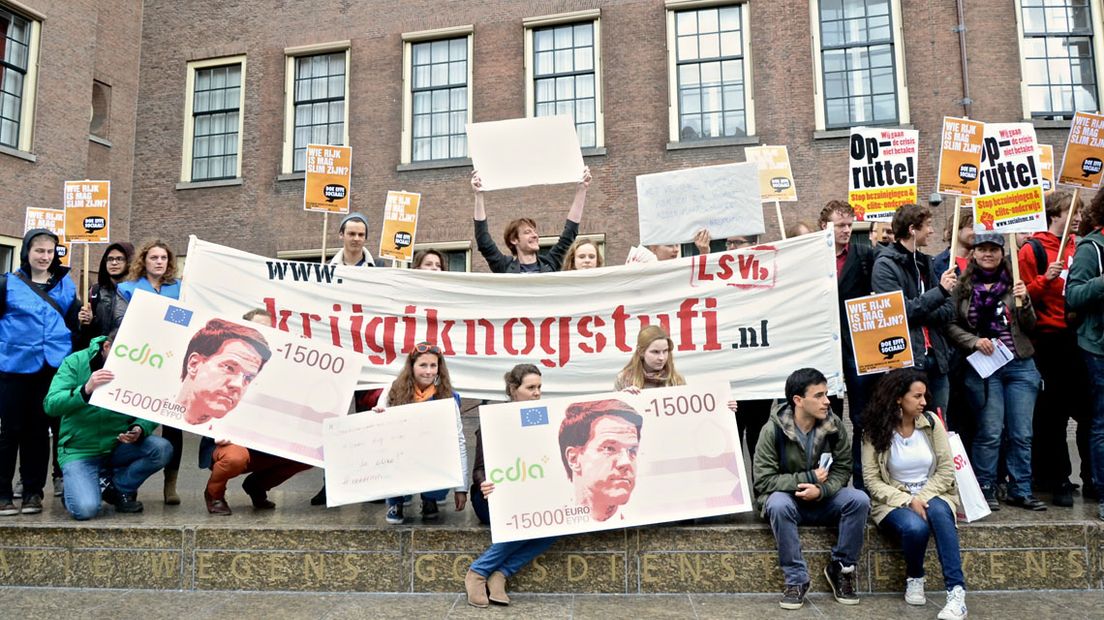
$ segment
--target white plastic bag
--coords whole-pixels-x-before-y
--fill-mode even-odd
[[[973,522],[981,519],[989,515],[991,511],[978,483],[962,441],[958,433],[948,433],[949,444],[952,452],[959,497],[959,504],[957,512],[958,518],[967,522]]]

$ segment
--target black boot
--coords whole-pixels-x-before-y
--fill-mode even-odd
[[[119,492],[117,501],[115,505],[117,513],[139,513],[143,512],[143,504],[136,499],[136,493],[127,493]]]
[[[326,489],[324,485],[317,494],[310,499],[310,505],[317,506],[326,505],[327,500],[326,495]]]

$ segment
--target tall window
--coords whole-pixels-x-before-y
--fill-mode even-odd
[[[867,124],[894,124],[902,122],[898,109],[895,45],[891,0],[819,0],[820,39],[826,128],[844,128]]]
[[[294,57],[294,138],[292,155],[293,161],[292,172],[301,172],[305,170],[306,147],[310,144],[343,146],[345,141],[346,95],[346,69],[347,51]]]
[[[1024,40],[1024,76],[1027,87],[1029,113],[1033,117],[1056,118],[1071,117],[1075,111],[1096,111],[1098,107],[1093,35],[1093,19],[1089,0],[1020,0]]]
[[[468,36],[449,39],[413,43],[411,47],[412,141],[412,161],[420,161],[462,158],[467,156],[466,127],[468,116]]]
[[[240,121],[241,78],[242,72],[241,63],[225,66],[200,69],[196,71],[192,112],[193,116],[192,181],[227,179],[237,177],[238,137]]]
[[[595,21],[534,29],[532,34],[534,94],[534,116],[570,115],[574,118],[580,146],[586,148],[597,147],[597,110],[595,62]]]
[[[675,13],[675,58],[677,81],[678,121],[678,137],[680,141],[748,135],[748,118],[745,86],[744,45],[745,31],[741,5],[680,11]]]
[[[34,60],[32,46],[36,33],[37,23],[10,12],[0,6],[0,145],[16,149],[29,150],[29,134],[31,105],[34,92],[32,82]]]

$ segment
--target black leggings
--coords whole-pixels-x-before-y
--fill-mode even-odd
[[[165,470],[170,471],[175,471],[179,470],[181,462],[182,452],[183,434],[181,430],[172,427],[162,426],[162,437],[168,441],[172,447],[173,453],[169,463],[165,466]]]

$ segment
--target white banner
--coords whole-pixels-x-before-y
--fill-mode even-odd
[[[752,507],[735,417],[727,407],[730,392],[722,382],[646,390],[635,395],[624,392],[587,395],[584,400],[569,398],[516,402],[481,407],[480,418],[487,477],[496,487],[489,499],[493,543],[627,527],[749,511]]]
[[[328,507],[444,489],[454,489],[464,485],[457,431],[459,412],[453,398],[387,408],[383,413],[368,412],[325,420],[324,428],[325,482]]]
[[[479,173],[484,191],[541,185],[579,182],[583,176],[584,164],[572,117],[567,115],[525,118],[469,124],[467,130],[469,153],[475,170]]]
[[[685,243],[691,241],[700,229],[707,228],[713,238],[724,238],[729,236],[760,234],[764,232],[763,211],[760,197],[758,164],[747,162],[687,169],[636,176],[640,241],[641,245]]]
[[[183,277],[184,299],[198,308],[235,317],[253,307],[266,308],[276,319],[276,328],[363,355],[362,387],[387,385],[397,376],[407,351],[422,340],[439,345],[444,352],[453,384],[463,397],[503,400],[502,374],[521,361],[537,364],[544,371],[544,394],[550,397],[600,392],[611,389],[617,374],[631,358],[641,326],[656,322],[669,329],[677,369],[690,380],[711,376],[729,380],[737,399],[781,398],[787,374],[801,367],[816,367],[828,376],[834,389],[842,385],[836,270],[832,238],[830,231],[752,248],[668,261],[547,274],[518,275],[362,268],[270,259],[192,238]]]
[[[90,404],[177,428],[312,465],[322,466],[322,426],[325,419],[346,415],[363,358],[318,341],[314,342],[240,318],[247,309],[225,313],[200,309],[186,303],[138,290],[129,305],[105,366],[116,375],[113,381],[93,392]]]

